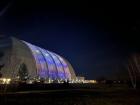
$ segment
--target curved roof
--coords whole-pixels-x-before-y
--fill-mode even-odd
[[[69,67],[69,65],[66,60],[59,55],[55,53],[44,49],[37,46],[36,46],[24,41],[21,42],[25,43],[28,46],[31,51],[33,56],[35,60],[37,70],[37,74],[41,77],[46,78],[44,77],[48,77],[52,79],[72,79],[73,76],[75,76],[75,74],[73,70],[73,68]]]
[[[25,41],[20,40],[13,37],[9,38],[2,41],[0,41],[2,43],[0,49],[2,49],[2,50],[4,54],[3,60],[4,66],[1,71],[3,75],[3,77],[7,77],[14,78],[18,75],[20,66],[21,64],[25,64],[27,68],[29,77],[32,78],[39,76],[39,77],[44,78],[49,78],[54,80],[57,79],[67,79],[72,80],[70,79],[75,79],[76,77],[75,73],[71,65],[66,59],[59,55],[55,53],[44,49],[34,45]],[[7,40],[9,44],[7,46]],[[3,48],[6,48],[6,50],[3,50]]]

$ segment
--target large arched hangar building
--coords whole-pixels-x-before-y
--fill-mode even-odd
[[[58,79],[65,80],[75,80],[76,78],[76,76],[72,66],[71,65],[66,59],[59,55],[55,53],[44,49],[29,43],[12,37],[8,38],[4,38],[0,40],[0,53],[3,53],[3,55],[0,59],[0,64],[4,66],[0,69],[1,77],[8,78],[15,78],[20,75],[21,76],[27,75],[29,78],[34,78],[38,77],[43,78],[48,78],[54,80]]]

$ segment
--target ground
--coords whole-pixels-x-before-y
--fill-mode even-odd
[[[15,93],[1,94],[0,100],[1,104],[0,102],[1,105],[8,104],[29,105],[33,104],[36,105],[140,105],[140,90],[138,89],[127,88],[124,86],[119,86],[121,85],[115,86],[106,85],[106,86],[101,85],[99,86],[95,86],[95,88],[85,89],[86,88],[79,89],[81,88],[69,89],[60,89],[46,90],[40,91],[42,90],[24,91],[20,91]]]

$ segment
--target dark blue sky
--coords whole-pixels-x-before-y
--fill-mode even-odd
[[[94,4],[88,1],[73,2],[75,1],[63,2],[58,1],[56,2],[47,2],[47,3],[39,1],[37,2],[31,2],[24,0],[17,0],[9,1],[3,0],[5,1],[0,1],[0,33],[4,35],[10,36],[14,36],[18,38],[39,46],[48,50],[53,51],[63,56],[70,61],[74,68],[77,74],[87,77],[89,79],[93,79],[104,75],[108,76],[113,73],[117,70],[121,68],[122,63],[128,55],[134,52],[139,52],[140,49],[139,44],[138,36],[140,32],[140,21],[137,12],[138,9],[133,8],[133,9],[127,7],[124,9],[115,7],[111,7],[107,8],[103,7],[94,8]]]

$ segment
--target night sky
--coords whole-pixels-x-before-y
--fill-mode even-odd
[[[108,74],[113,73],[117,70],[122,68],[122,63],[126,60],[127,56],[133,53],[138,53],[140,50],[139,42],[140,28],[140,18],[138,8],[127,7],[121,6],[114,6],[110,7],[106,6],[100,6],[97,8],[94,7],[97,5],[87,0],[85,1],[76,1],[78,2],[72,1],[62,2],[58,0],[53,2],[41,2],[41,0],[29,2],[29,0],[15,0],[11,1],[1,0],[0,3],[0,34],[7,36],[13,36],[31,43],[54,52],[63,56],[72,64],[77,74],[81,76],[85,76],[88,79],[93,79],[97,78],[101,76],[108,76]]]

